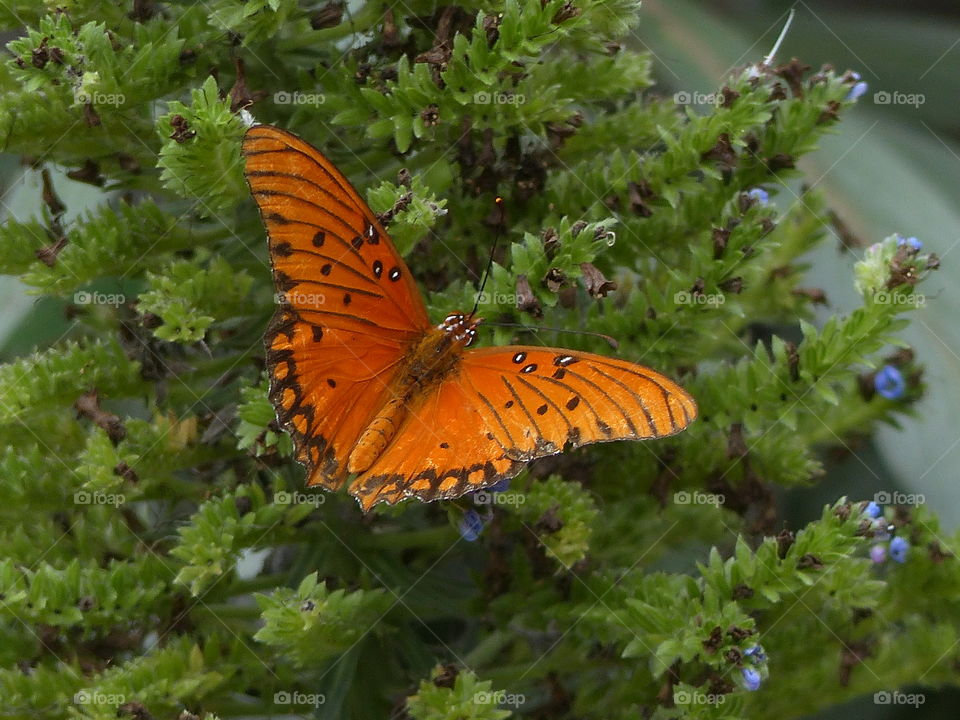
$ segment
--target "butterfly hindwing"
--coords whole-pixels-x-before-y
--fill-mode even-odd
[[[458,497],[466,493],[484,488],[517,474],[524,464],[508,456],[488,428],[464,385],[454,376],[439,385],[433,392],[408,408],[408,414],[400,431],[373,466],[351,483],[350,492],[356,496],[365,510],[380,502],[394,503],[405,498],[414,496],[424,501]]]

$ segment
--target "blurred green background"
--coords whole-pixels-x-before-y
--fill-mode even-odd
[[[776,60],[781,63],[795,57],[816,68],[825,63],[859,72],[870,88],[814,154],[801,161],[806,183],[822,190],[852,232],[869,245],[895,232],[916,237],[943,259],[942,269],[924,284],[926,305],[912,315],[912,325],[905,335],[926,367],[927,395],[901,428],[882,428],[872,439],[841,454],[822,483],[782,498],[787,521],[793,528],[819,515],[820,507],[844,494],[857,499],[899,491],[922,494],[950,530],[960,525],[960,486],[954,478],[960,463],[960,325],[957,293],[947,292],[960,269],[954,249],[960,240],[960,212],[955,197],[960,167],[960,116],[957,112],[960,71],[960,4],[949,2],[855,2],[831,0],[792,3],[773,0],[645,0],[633,43],[654,53],[657,85],[652,91],[662,96],[715,92],[731,69],[759,61],[770,51],[792,8],[796,14]],[[14,278],[0,276],[0,362],[71,334],[67,299],[36,299]],[[852,282],[852,266],[860,252],[842,252],[838,238],[812,254],[807,285],[824,288],[830,304],[820,310],[821,316],[845,312],[859,304]],[[40,213],[40,174],[21,165],[20,158],[0,155],[0,189],[5,213],[24,219]],[[868,698],[824,714],[824,718],[869,717],[880,718],[955,717],[960,692],[928,694],[923,708],[877,706]],[[101,199],[100,191],[54,172],[54,186],[73,215]],[[799,182],[791,181],[778,192],[776,202],[784,209],[798,200]]]

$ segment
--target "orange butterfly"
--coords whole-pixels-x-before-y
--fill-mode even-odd
[[[343,175],[315,148],[286,131],[265,124],[249,128],[243,142],[247,179],[267,230],[274,280],[282,301],[266,332],[266,360],[271,379],[270,395],[282,424],[292,435],[297,459],[307,467],[309,484],[337,491],[354,474],[348,489],[366,511],[379,502],[393,503],[411,496],[425,501],[457,497],[515,476],[528,461],[592,442],[663,437],[681,431],[697,416],[695,401],[673,381],[641,365],[576,351],[532,346],[492,347],[468,350],[481,319],[458,312],[448,315],[439,326],[432,327],[415,281],[380,222]]]

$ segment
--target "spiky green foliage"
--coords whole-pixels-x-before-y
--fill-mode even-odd
[[[63,208],[50,187],[36,216],[8,220],[0,231],[0,265],[37,293],[67,300],[67,335],[0,367],[0,690],[3,717],[251,717],[313,712],[321,717],[506,718],[795,718],[864,693],[956,682],[960,570],[935,518],[925,508],[889,508],[872,520],[862,502],[839,500],[807,525],[782,531],[773,489],[813,483],[831,461],[824,451],[901,416],[924,391],[913,355],[891,352],[910,312],[926,302],[919,284],[939,260],[896,236],[877,242],[849,274],[864,303],[848,315],[817,322],[803,256],[829,236],[829,198],[797,188],[797,162],[848,106],[852,76],[750,65],[728,76],[713,107],[699,114],[652,95],[651,56],[616,44],[643,14],[633,0],[539,0],[403,6],[314,4],[277,0],[120,5],[86,0],[46,13],[38,3],[3,3],[0,22],[11,30],[26,22],[1,70],[0,127],[6,150],[31,159],[23,183],[37,185],[37,170],[57,165],[105,191],[95,208]],[[487,319],[604,334],[617,339],[616,353],[680,378],[700,405],[700,418],[681,435],[660,441],[589,448],[540,463],[506,489],[425,506],[414,501],[363,516],[345,496],[307,488],[267,396],[261,336],[276,303],[260,221],[243,181],[240,142],[248,117],[295,130],[324,150],[381,214],[423,288],[433,317],[475,304]],[[498,326],[481,342],[539,342],[611,353],[601,337]],[[905,379],[902,393],[877,393],[872,373],[889,364]],[[898,560],[872,562],[871,547],[891,552],[887,524],[910,546]],[[482,294],[477,282],[498,234],[502,241]],[[475,543],[457,531],[467,518],[485,527]]]

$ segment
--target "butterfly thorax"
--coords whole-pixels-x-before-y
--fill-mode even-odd
[[[476,327],[481,320],[459,313],[452,313],[439,326],[428,331],[412,343],[391,383],[387,401],[361,434],[348,460],[348,472],[361,473],[368,469],[385,450],[403,423],[437,387],[441,383],[455,372],[463,352],[476,336]]]

